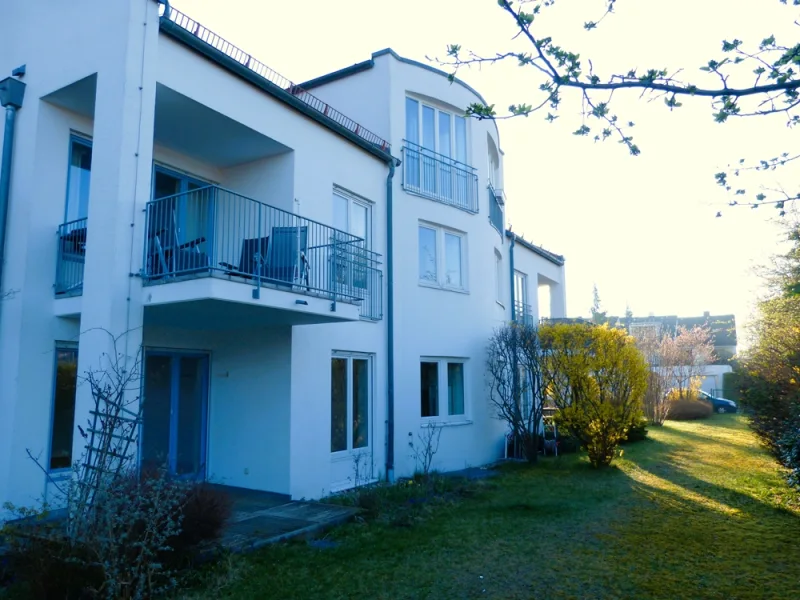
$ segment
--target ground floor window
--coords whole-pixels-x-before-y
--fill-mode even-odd
[[[372,408],[372,357],[368,355],[335,353],[332,358],[331,367],[331,452],[340,452],[370,447],[370,428]]]
[[[420,399],[421,417],[428,418],[444,416],[458,418],[464,417],[466,413],[465,390],[465,359],[422,358],[420,365]]]
[[[72,450],[75,410],[75,401],[77,381],[78,351],[76,347],[57,346],[56,350],[55,373],[49,459],[49,469],[54,470],[71,468],[72,463]]]

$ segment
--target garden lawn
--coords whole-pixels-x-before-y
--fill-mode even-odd
[[[698,422],[668,422],[663,428],[651,428],[649,440],[627,446],[611,469],[591,470],[585,457],[574,455],[543,459],[538,466],[508,465],[501,476],[485,484],[476,496],[435,508],[425,521],[407,528],[377,523],[351,523],[328,534],[327,539],[340,543],[336,548],[316,549],[301,541],[270,547],[249,556],[229,558],[224,565],[202,575],[203,590],[187,591],[185,598],[302,598],[325,599],[348,598],[506,598],[627,598],[639,600],[652,598],[787,599],[800,598],[800,504],[783,481],[776,463],[760,449],[741,416],[725,415]]]

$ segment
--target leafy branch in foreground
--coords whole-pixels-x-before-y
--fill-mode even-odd
[[[509,105],[507,114],[499,115],[493,105],[472,102],[465,113],[479,119],[502,119],[541,113],[548,122],[556,120],[565,90],[579,94],[581,102],[580,124],[572,134],[600,142],[614,138],[636,157],[641,152],[630,131],[636,124],[621,117],[611,109],[615,93],[632,91],[651,100],[662,100],[670,111],[680,108],[685,97],[709,98],[714,122],[725,123],[730,119],[780,114],[785,117],[787,126],[792,127],[800,122],[800,41],[779,42],[774,35],[765,36],[757,43],[748,44],[737,38],[722,41],[719,53],[698,66],[699,73],[690,80],[683,68],[609,69],[602,75],[590,59],[582,60],[581,54],[560,45],[543,30],[547,25],[545,13],[557,0],[496,0],[499,7],[514,21],[517,32],[513,38],[528,41],[531,48],[525,51],[513,50],[486,55],[463,50],[460,44],[450,44],[447,49],[447,59],[439,62],[451,69],[451,82],[461,68],[511,61],[526,69],[537,85],[538,96],[533,102]],[[744,169],[769,170],[798,158],[785,153],[775,158],[765,159],[750,167],[740,166],[716,175],[717,182],[736,196],[747,195],[747,190],[729,185],[728,178]],[[783,212],[785,203],[800,199],[800,195],[778,190],[761,190],[745,203],[736,197],[730,204],[756,207],[762,204],[772,204]],[[597,19],[584,22],[585,31],[595,31],[603,21],[614,13],[616,0],[603,0],[604,9]],[[782,4],[800,6],[800,0],[779,0]]]

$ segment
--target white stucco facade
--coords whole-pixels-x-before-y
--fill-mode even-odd
[[[28,454],[63,477],[65,405],[72,411],[71,432],[87,423],[94,400],[78,375],[73,399],[65,404],[62,367],[77,359],[77,374],[95,369],[114,350],[128,361],[142,348],[142,381],[136,394],[145,413],[139,452],[143,461],[163,445],[165,462],[226,485],[277,492],[296,498],[314,498],[354,485],[353,455],[363,454],[359,481],[412,475],[416,467],[409,445],[431,422],[444,425],[434,468],[451,471],[500,459],[504,428],[489,411],[484,373],[485,347],[490,333],[512,316],[511,239],[490,217],[488,182],[502,190],[502,152],[495,123],[467,119],[457,134],[464,148],[460,163],[475,181],[474,207],[467,211],[446,201],[463,184],[452,164],[435,167],[451,181],[435,200],[426,189],[410,191],[406,169],[407,97],[444,115],[457,115],[479,96],[464,84],[451,85],[444,74],[384,51],[375,54],[368,69],[312,86],[313,101],[245,55],[221,55],[206,29],[178,13],[165,20],[154,0],[81,1],[45,9],[40,2],[16,3],[1,25],[0,75],[25,63],[26,102],[17,115],[2,290],[13,292],[0,306],[0,500],[25,505],[52,494],[47,478]],[[564,260],[516,243],[513,268],[526,274],[533,318],[540,318],[539,287],[550,289],[547,316],[565,316]],[[389,259],[393,263],[394,410],[389,409]],[[435,277],[421,277],[421,226],[436,239]],[[421,371],[437,372],[438,415],[426,414]],[[388,197],[391,192],[393,247],[387,247]],[[72,434],[71,460],[79,457],[85,441]],[[401,161],[386,189],[392,157]],[[394,433],[392,452],[387,449],[389,427]]]

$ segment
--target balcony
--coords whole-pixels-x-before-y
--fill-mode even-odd
[[[515,322],[525,326],[534,326],[534,322],[531,305],[520,301],[514,301],[514,320]]]
[[[501,207],[502,203],[502,191],[496,189],[490,184],[488,185],[489,203],[489,219],[491,224],[502,234],[504,230],[503,225],[503,211]]]
[[[65,223],[59,226],[58,231],[55,293],[57,298],[82,295],[87,235],[87,219],[83,218]]]
[[[478,199],[478,180],[476,169],[454,159],[437,153],[404,139],[403,155],[403,187],[406,192],[446,204],[474,214],[479,212]]]
[[[324,301],[330,301],[330,311],[335,311],[337,303],[354,304],[361,319],[376,321],[382,319],[382,276],[378,254],[367,249],[363,239],[217,186],[209,186],[149,201],[146,211],[146,235],[142,276],[146,286],[170,284],[203,278],[222,279],[252,288],[252,299],[260,300],[263,289],[292,294],[291,300],[272,294],[273,299],[279,299],[284,311]],[[194,290],[182,300],[204,299],[239,301],[236,294],[226,297],[212,291],[207,297]],[[309,301],[297,299],[297,295],[315,299]],[[180,301],[162,299],[162,303]],[[204,288],[207,295],[211,288]]]

